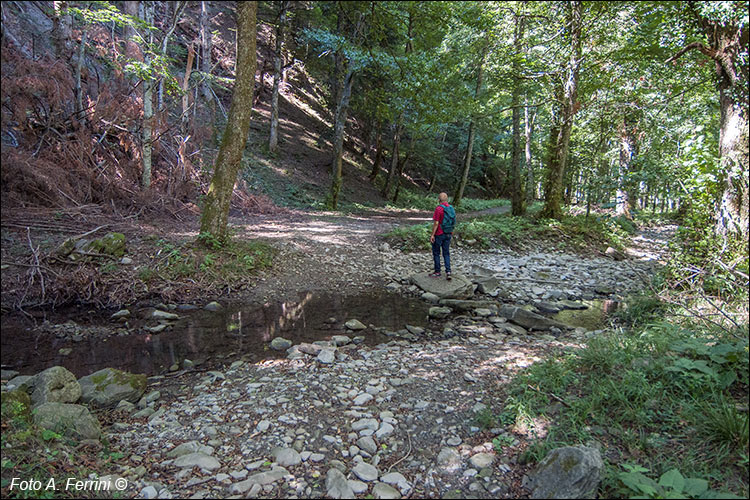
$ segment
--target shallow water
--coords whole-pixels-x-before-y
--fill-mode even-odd
[[[428,305],[417,299],[409,299],[397,294],[373,293],[349,296],[308,292],[301,294],[298,301],[236,307],[216,313],[201,310],[177,312],[181,317],[172,329],[159,333],[133,333],[124,336],[112,335],[106,338],[94,334],[78,342],[49,333],[34,332],[29,323],[17,317],[3,317],[0,338],[2,343],[1,358],[3,368],[16,370],[23,374],[33,374],[52,366],[62,365],[79,377],[107,367],[151,375],[164,372],[173,364],[188,359],[211,366],[223,360],[243,358],[254,362],[270,358],[286,357],[286,353],[271,350],[269,344],[274,337],[281,336],[295,343],[329,339],[336,334],[365,335],[365,343],[374,345],[391,339],[368,328],[360,333],[346,333],[343,325],[347,320],[355,318],[366,324],[398,331],[407,324],[426,326]],[[53,323],[58,324],[71,320],[87,325],[94,324],[115,330],[119,325],[101,316],[84,322],[79,313],[47,318]],[[60,355],[60,348],[71,348],[70,355]],[[131,325],[138,326],[144,322],[131,321]],[[336,318],[336,323],[328,324],[330,317]],[[152,319],[147,324],[156,324]]]
[[[573,327],[582,327],[588,330],[595,330],[603,328],[607,326],[609,318],[617,311],[620,306],[620,302],[611,300],[585,300],[581,302],[589,307],[581,310],[563,310],[549,317]]]

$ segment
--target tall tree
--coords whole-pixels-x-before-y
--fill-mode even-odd
[[[454,206],[459,206],[467,183],[471,164],[476,128],[476,120],[473,116],[470,120],[466,151],[464,159],[461,178],[454,195],[452,202]],[[477,78],[476,89],[474,95],[475,100],[479,99],[483,81],[483,75],[485,60],[489,48],[486,44],[482,50],[480,59],[477,68]]]
[[[521,174],[520,102],[521,88],[521,66],[519,60],[522,54],[522,41],[524,34],[524,27],[525,19],[521,13],[515,12],[514,46],[515,55],[512,66],[512,77],[513,81],[511,95],[512,117],[512,140],[511,173],[512,192],[511,197],[511,213],[515,216],[523,215],[526,211],[525,200],[522,193]]]
[[[699,39],[688,44],[666,61],[674,63],[688,51],[697,50],[715,63],[715,73],[719,91],[720,117],[719,153],[723,191],[716,213],[716,233],[725,238],[736,237],[747,242],[749,234],[748,227],[749,184],[748,173],[750,167],[748,147],[748,65],[747,61],[748,39],[747,3],[738,1],[720,2],[685,2],[688,18],[698,26],[694,36]]]
[[[277,149],[278,139],[279,105],[279,88],[282,77],[283,55],[283,43],[285,38],[286,24],[288,5],[288,1],[279,1],[279,19],[275,35],[274,72],[273,86],[271,104],[271,115],[269,141],[269,151],[273,152]]]
[[[240,166],[250,126],[256,66],[256,26],[257,2],[239,2],[237,9],[237,38],[236,77],[228,119],[214,168],[214,173],[207,193],[205,197],[202,211],[200,228],[201,234],[209,234],[221,241],[227,241],[227,223],[230,204],[234,186]]]
[[[578,104],[577,99],[578,83],[582,52],[582,42],[583,10],[581,1],[577,0],[568,3],[568,21],[570,40],[570,53],[566,77],[556,91],[557,103],[556,124],[551,128],[549,159],[545,188],[545,204],[540,216],[547,218],[560,219],[562,215],[562,205],[563,177],[568,157],[569,142],[574,118]]]
[[[151,69],[152,55],[151,50],[145,50],[144,65],[148,72],[145,76],[142,83],[143,89],[143,131],[142,140],[143,144],[142,149],[142,185],[143,189],[149,189],[151,184],[152,154],[153,83],[153,73]],[[142,12],[142,18],[149,28],[153,26],[154,18],[154,2],[144,2],[141,4]],[[153,43],[153,32],[148,28],[147,42],[149,45]]]

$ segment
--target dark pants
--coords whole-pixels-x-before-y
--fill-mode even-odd
[[[440,253],[442,248],[442,252],[445,264],[445,269],[447,273],[451,272],[449,247],[452,234],[448,233],[435,236],[435,240],[432,245],[432,249],[434,265],[434,272],[440,273],[441,269],[440,260]]]

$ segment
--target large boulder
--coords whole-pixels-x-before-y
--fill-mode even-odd
[[[547,318],[543,316],[519,307],[507,305],[501,305],[498,310],[498,314],[506,318],[510,321],[523,327],[528,329],[543,330],[547,330],[554,327],[565,329],[569,327],[563,323]]]
[[[49,429],[72,438],[79,439],[98,439],[101,434],[101,430],[98,420],[92,415],[86,407],[81,405],[53,402],[48,402],[36,407],[34,414],[34,422],[42,428]]]
[[[457,299],[466,299],[472,296],[474,292],[474,288],[472,282],[462,275],[453,275],[452,280],[448,280],[444,277],[436,278],[430,277],[428,273],[417,273],[410,277],[411,282],[425,292],[431,293],[442,299],[452,298]]]
[[[538,499],[548,498],[555,499],[594,498],[601,478],[601,472],[604,466],[599,451],[594,448],[582,446],[570,447],[555,448],[542,461],[537,468],[529,477],[529,481],[526,487],[531,491],[531,498]]]
[[[70,403],[76,403],[81,396],[81,388],[74,374],[61,366],[54,366],[43,371],[34,376],[31,395],[31,401],[35,407],[49,402]]]
[[[145,374],[134,374],[111,368],[106,368],[81,378],[78,382],[82,391],[82,402],[91,403],[100,407],[114,406],[122,400],[127,400],[136,404],[145,391],[147,383]]]

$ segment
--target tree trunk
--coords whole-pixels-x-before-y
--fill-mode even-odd
[[[142,81],[143,93],[143,108],[144,112],[143,121],[143,132],[142,139],[143,143],[142,162],[143,171],[142,174],[142,186],[144,190],[148,190],[151,184],[152,154],[153,83],[151,66],[151,57],[146,55],[144,62],[149,71],[146,79]],[[143,3],[144,11],[144,15],[143,19],[148,26],[152,26],[154,22],[154,4],[150,2]],[[153,43],[153,34],[149,30],[148,43]],[[148,50],[144,53],[148,54]]]
[[[273,152],[277,149],[278,139],[279,105],[279,88],[282,75],[283,57],[283,47],[284,33],[286,21],[287,2],[283,0],[280,4],[279,24],[276,30],[276,38],[274,60],[274,72],[273,87],[271,103],[271,117],[269,143],[269,151]]]
[[[342,185],[343,165],[343,147],[345,127],[348,114],[348,108],[354,74],[353,65],[349,63],[343,84],[341,88],[340,99],[337,105],[335,116],[333,147],[332,176],[332,184],[328,204],[331,209],[336,210],[338,199]]]
[[[234,186],[240,166],[249,131],[253,97],[256,66],[256,24],[257,2],[239,2],[237,9],[237,71],[228,120],[216,161],[213,177],[204,200],[200,228],[201,234],[209,234],[223,242],[227,241],[227,225],[229,209]]]
[[[69,58],[72,47],[72,16],[66,12],[69,3],[65,1],[53,1],[53,8],[54,12],[52,38],[55,48],[57,57],[64,60]]]
[[[380,170],[380,166],[382,161],[383,151],[382,145],[383,146],[381,125],[379,122],[377,126],[376,137],[376,153],[375,158],[373,163],[373,167],[369,177],[370,182],[374,183]]]
[[[461,179],[453,197],[452,204],[459,207],[467,182],[471,163],[473,146],[475,134],[475,124],[472,116],[469,127],[469,135],[467,143],[467,150],[464,158],[464,162]],[[475,100],[478,100],[482,84],[484,63],[488,50],[487,45],[483,50],[478,68],[477,77],[477,83],[475,91]]]
[[[402,122],[403,118],[403,112],[399,117],[395,130],[393,142],[393,149],[391,163],[389,169],[387,178],[381,194],[384,198],[388,199],[390,195],[390,191],[394,180],[395,173],[397,169],[401,136],[403,130],[403,126]]]
[[[545,205],[540,215],[545,218],[562,219],[562,200],[563,178],[568,155],[569,143],[574,115],[577,110],[577,95],[579,72],[581,62],[582,2],[577,0],[569,3],[570,13],[571,53],[568,68],[567,78],[562,89],[562,99],[560,103],[559,127],[552,127],[550,159],[548,167],[545,189]]]
[[[723,178],[723,192],[717,211],[715,232],[723,237],[725,241],[733,237],[738,238],[747,244],[749,234],[748,221],[749,186],[748,171],[750,167],[748,159],[748,111],[736,100],[735,89],[721,88],[720,93],[721,112],[720,119],[720,155]]]
[[[395,182],[395,192],[392,201],[395,202],[397,201],[399,194],[400,188],[403,172],[410,157],[413,152],[414,144],[414,136],[412,135],[409,140],[409,147],[406,156],[399,162],[398,166],[398,170]]]
[[[176,28],[182,13],[187,3],[188,2],[183,1],[179,2],[176,2],[174,6],[174,13],[170,27],[162,40],[161,51],[162,57],[166,58],[169,39]],[[164,104],[164,85],[165,77],[161,75],[159,82],[157,104],[157,111],[162,111]]]
[[[211,66],[212,60],[211,56],[212,48],[212,38],[210,29],[209,14],[209,8],[210,6],[208,1],[201,1],[200,28],[200,41],[201,45],[200,60],[200,71],[203,73],[201,87],[202,97],[205,104],[213,103],[211,85],[209,78],[211,71]]]
[[[632,219],[631,210],[631,202],[629,185],[630,183],[629,176],[634,158],[636,153],[636,142],[632,120],[632,118],[627,114],[624,115],[620,133],[620,139],[618,181],[616,192],[616,215]]]
[[[125,44],[124,52],[126,57],[130,59],[142,60],[142,55],[136,39],[136,29],[129,25],[126,25],[123,32]],[[139,19],[139,0],[129,0],[123,2],[124,13],[135,19]]]
[[[536,195],[534,170],[533,166],[531,150],[533,127],[536,115],[536,107],[530,118],[528,106],[525,106],[524,111],[525,135],[525,154],[526,176],[526,206],[529,207],[535,201]]]
[[[521,180],[521,149],[520,126],[520,107],[519,107],[521,88],[521,80],[519,76],[521,71],[520,63],[518,59],[522,54],[522,48],[521,44],[524,34],[524,18],[516,13],[516,25],[514,39],[514,49],[515,55],[512,66],[513,78],[513,86],[511,92],[512,118],[512,140],[511,173],[512,190],[511,201],[511,213],[515,216],[519,216],[524,215],[526,211],[525,200],[523,196]]]

